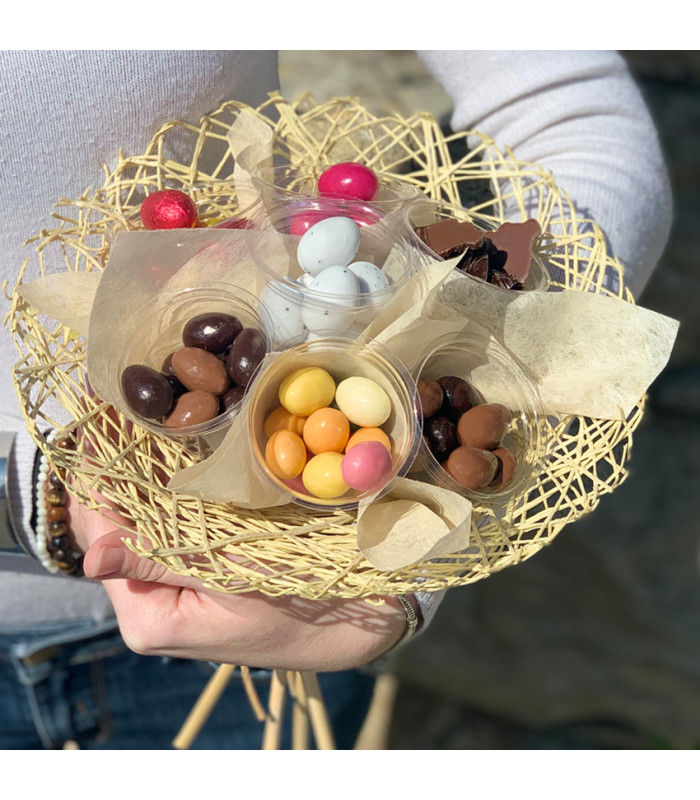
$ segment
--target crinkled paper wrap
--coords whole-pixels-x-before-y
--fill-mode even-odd
[[[452,272],[449,277],[423,309],[424,320],[446,326],[466,321],[478,324],[495,337],[529,370],[536,382],[544,410],[557,415],[573,414],[601,419],[623,419],[627,417],[668,362],[679,326],[676,320],[619,299],[589,292],[506,292]],[[392,341],[383,342],[391,349],[404,346],[399,332]]]

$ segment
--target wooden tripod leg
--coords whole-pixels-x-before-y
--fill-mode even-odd
[[[292,715],[292,750],[305,750],[309,749],[309,719],[307,699],[306,693],[301,674],[297,672],[288,673],[288,681],[290,692],[294,699]]]
[[[236,668],[235,665],[221,664],[210,679],[172,743],[175,749],[189,749],[202,728],[229,682]]]
[[[286,670],[274,670],[272,674],[267,716],[263,733],[262,750],[268,750],[280,749],[285,695]]]
[[[329,721],[316,674],[312,672],[300,672],[306,693],[308,708],[316,744],[319,750],[336,750],[335,738]]]

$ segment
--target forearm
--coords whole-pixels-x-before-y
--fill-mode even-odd
[[[627,285],[638,297],[659,259],[669,235],[671,220],[671,198],[670,187],[655,127],[645,104],[620,55],[613,51],[418,51],[429,69],[454,99],[452,125],[456,130],[475,129],[492,137],[500,147],[508,146],[520,160],[536,163],[551,170],[559,186],[568,193],[582,216],[594,219],[606,234],[612,253],[623,263]]]

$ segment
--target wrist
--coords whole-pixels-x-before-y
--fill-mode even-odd
[[[34,474],[34,509],[32,523],[35,533],[35,550],[40,561],[48,571],[54,573],[60,571],[76,577],[82,577],[83,554],[77,545],[71,529],[71,520],[68,508],[68,494],[62,478],[55,470],[45,454],[39,450],[36,460]],[[74,446],[70,439],[60,437],[53,431],[47,435],[47,442],[55,441],[58,447],[69,448]]]

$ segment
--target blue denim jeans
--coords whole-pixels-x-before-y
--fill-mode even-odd
[[[113,622],[97,625],[88,620],[69,624],[48,624],[25,631],[0,629],[0,749],[59,749],[68,741],[76,741],[81,749],[171,749],[173,740],[215,669],[214,665],[198,661],[138,655],[128,649]],[[192,745],[192,749],[260,749],[264,725],[256,719],[237,671]],[[352,748],[369,706],[375,678],[367,673],[353,670],[318,675],[320,686],[339,749]],[[267,670],[250,670],[261,701],[266,707],[270,675]],[[284,711],[285,728],[281,748],[290,748],[290,706]]]

